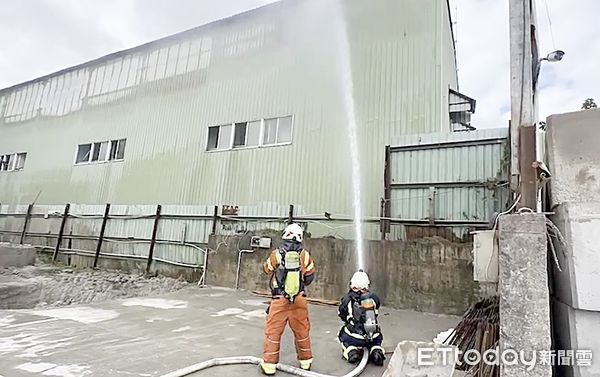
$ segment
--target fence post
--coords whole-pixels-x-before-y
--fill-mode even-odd
[[[157,205],[157,206],[152,233],[152,236],[149,249],[148,258],[146,269],[146,272],[149,274],[153,259],[153,255],[156,242],[156,238],[158,229],[158,224],[160,219],[161,211],[161,204]]]
[[[435,225],[435,187],[430,187],[429,190],[429,224],[431,225]]]
[[[212,229],[211,234],[214,235],[216,234],[217,225],[218,217],[218,207],[216,204],[214,207],[213,218]]]
[[[289,207],[288,220],[288,224],[292,224],[294,221],[294,205],[292,204],[291,203]]]
[[[386,235],[391,232],[391,222],[389,219],[391,216],[391,193],[392,189],[391,168],[391,148],[389,144],[385,147],[384,170],[384,195],[382,203],[382,217],[384,217],[380,223],[381,239],[384,240],[386,239]]]
[[[62,218],[61,224],[56,245],[52,259],[52,263],[56,263],[55,262],[57,258],[62,241],[65,227],[69,212],[70,207],[70,203],[66,203],[64,211]]]
[[[109,213],[111,205],[110,203],[107,203],[105,209],[102,225],[101,226],[99,238],[96,250],[93,266],[93,268],[96,268],[100,254],[107,222],[109,217]]]
[[[24,238],[25,238],[28,226],[31,216],[33,207],[33,203],[28,205],[27,212],[24,221],[23,228],[20,239],[20,244],[23,244],[24,242]]]

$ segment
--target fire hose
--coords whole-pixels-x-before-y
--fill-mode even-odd
[[[242,364],[250,364],[259,365],[262,361],[262,359],[251,356],[242,356],[238,357],[233,357],[215,358],[186,367],[161,376],[162,377],[182,377],[216,366]],[[337,377],[335,376],[327,375],[305,370],[295,367],[279,363],[276,367],[279,371],[302,377]],[[368,362],[369,354],[368,349],[363,349],[363,356],[359,364],[355,369],[340,377],[355,377],[360,375],[364,370]]]

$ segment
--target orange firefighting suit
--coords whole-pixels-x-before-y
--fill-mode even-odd
[[[293,331],[298,360],[312,362],[312,355],[310,339],[310,326],[307,301],[303,290],[298,294],[292,304],[280,291],[275,276],[275,271],[281,263],[281,255],[279,250],[274,250],[264,264],[264,272],[271,275],[270,285],[273,295],[266,322],[264,343],[263,360],[265,364],[277,364],[279,360],[280,342],[287,322]],[[300,255],[300,268],[303,281],[307,286],[314,277],[315,269],[314,262],[307,250],[301,250]]]

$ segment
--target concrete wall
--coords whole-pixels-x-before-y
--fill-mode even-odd
[[[477,299],[479,292],[479,285],[473,281],[472,248],[470,244],[453,243],[441,239],[436,238],[414,241],[371,241],[366,244],[367,267],[372,283],[372,289],[377,292],[388,306],[436,313],[461,314]],[[347,292],[349,279],[356,270],[356,266],[352,241],[329,238],[320,238],[306,240],[306,246],[315,260],[317,271],[315,282],[306,290],[311,297],[338,300]],[[250,236],[234,237],[211,236],[209,243],[210,251],[207,272],[207,284],[231,287],[235,286],[238,249],[248,249]],[[240,289],[268,291],[268,278],[262,271],[262,264],[266,259],[270,251],[262,249],[250,254],[243,254],[240,272]]]
[[[24,245],[18,245],[7,243],[0,243],[0,267],[22,267],[28,265],[34,265],[36,257],[36,252],[34,248],[30,246]]]
[[[550,187],[552,204],[557,204],[568,202],[600,202],[600,149],[598,145],[600,138],[600,109],[548,116],[547,125],[546,146],[549,165],[553,175]]]
[[[150,274],[159,274],[174,278],[182,278],[190,282],[199,281],[202,275],[202,270],[177,266],[160,262],[153,261]],[[145,273],[146,265],[146,261],[142,260],[110,258],[103,256],[98,261],[97,267],[102,269],[117,270],[134,273]],[[57,261],[71,267],[84,268],[93,268],[94,256],[65,254],[59,254]],[[47,263],[51,263],[51,254],[46,252],[40,254],[40,259]]]
[[[562,272],[553,267],[553,308],[555,341],[557,349],[589,349],[596,355],[600,354],[600,342],[597,334],[600,334],[600,295],[598,288],[600,280],[600,149],[597,144],[600,139],[600,110],[587,110],[566,114],[554,115],[548,118],[548,131],[546,139],[546,151],[548,158],[549,167],[553,175],[549,189],[552,210],[556,213],[551,218],[560,230],[566,240],[566,248],[557,243],[557,252]],[[600,368],[597,362],[595,367],[585,367],[563,368],[563,374],[567,376],[597,376],[600,372]]]

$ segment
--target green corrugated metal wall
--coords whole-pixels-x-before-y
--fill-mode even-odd
[[[324,212],[351,214],[350,164],[336,64],[339,52],[330,20],[338,16],[330,2],[315,0],[292,1],[288,0],[186,33],[162,42],[123,54],[108,62],[130,57],[147,55],[152,48],[176,45],[189,39],[211,37],[211,58],[207,68],[183,75],[152,82],[98,98],[108,103],[94,106],[92,99],[83,100],[77,109],[66,115],[42,115],[24,121],[0,123],[0,154],[27,151],[27,162],[23,172],[0,172],[0,203],[29,203],[39,192],[38,204],[54,204],[68,202],[95,204],[108,202],[124,204],[207,204],[259,205],[266,203],[295,204],[303,207],[306,214]],[[363,176],[364,209],[367,216],[377,216],[383,189],[384,146],[396,135],[448,131],[447,88],[457,86],[456,69],[446,0],[354,0],[343,2],[350,42]],[[208,126],[285,115],[294,115],[293,144],[288,146],[209,153],[204,151]],[[72,166],[77,144],[127,137],[125,161],[83,166]],[[253,30],[263,30],[253,46],[232,42],[253,35]],[[80,68],[88,76],[103,62]],[[0,92],[0,101],[6,101],[15,90]]]
[[[441,222],[453,222],[457,224],[472,225],[489,223],[493,213],[502,211],[506,208],[510,191],[508,185],[507,158],[508,128],[446,134],[408,135],[394,138],[391,155],[390,170],[392,189],[391,199],[392,217],[418,221],[428,221],[430,208],[429,203],[430,187],[435,189],[432,219]]]

